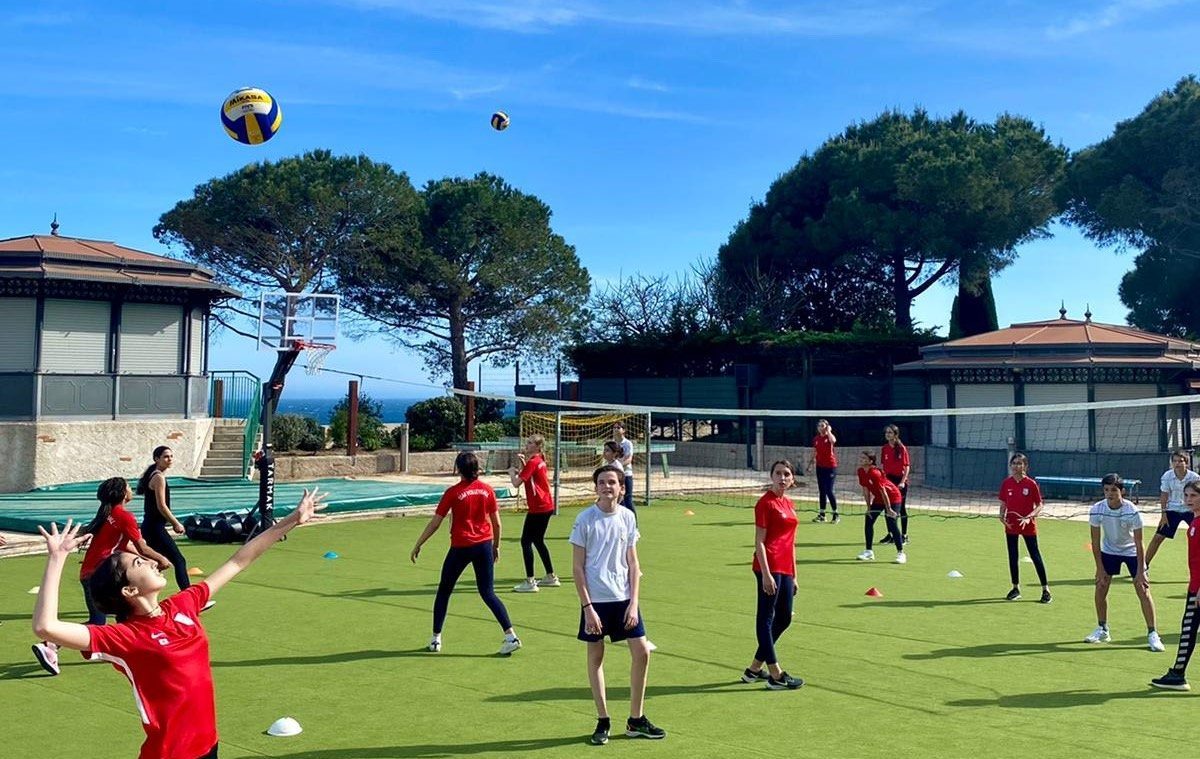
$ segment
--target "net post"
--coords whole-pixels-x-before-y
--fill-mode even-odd
[[[347,454],[352,457],[357,455],[357,447],[359,412],[358,380],[348,380],[348,408],[347,431]]]
[[[651,436],[651,422],[652,416],[649,412],[645,414],[645,426],[644,430],[645,440],[645,466],[644,471],[645,489],[645,497],[644,506],[649,506],[651,497],[651,480],[652,468],[651,453],[652,449]]]
[[[554,456],[554,475],[553,490],[556,507],[559,501],[560,480],[562,449],[561,443],[562,423],[562,413],[561,409],[556,409],[555,415]]]
[[[764,421],[761,419],[755,419],[755,429],[756,469],[759,471],[765,471],[765,451],[764,428]]]
[[[467,395],[465,407],[465,442],[475,442],[476,401],[474,395]],[[467,381],[466,389],[473,392],[476,388],[474,381]]]

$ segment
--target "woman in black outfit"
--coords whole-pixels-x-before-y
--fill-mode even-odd
[[[153,450],[154,463],[145,469],[138,482],[136,494],[144,496],[144,513],[141,529],[143,536],[150,547],[167,558],[173,566],[177,584],[181,591],[191,586],[186,561],[167,528],[169,523],[176,534],[181,535],[185,532],[184,527],[171,510],[170,490],[165,474],[173,462],[173,452],[168,446],[159,446]]]

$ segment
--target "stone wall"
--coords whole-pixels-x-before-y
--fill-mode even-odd
[[[47,485],[104,479],[115,476],[135,478],[152,462],[151,451],[160,444],[170,446],[174,453],[173,476],[194,477],[198,475],[212,437],[213,419],[157,420],[49,421],[0,423],[0,460],[5,463],[0,469],[0,492],[20,492]]]

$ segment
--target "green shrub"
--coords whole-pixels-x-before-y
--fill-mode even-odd
[[[365,394],[360,394],[358,406],[358,442],[364,450],[373,451],[384,447],[391,441],[384,425],[382,404]],[[330,425],[330,433],[335,446],[346,448],[349,422],[349,397],[341,399],[334,407]]]
[[[434,441],[430,436],[421,434],[411,434],[409,437],[409,452],[424,452],[433,450],[434,446]]]
[[[505,437],[520,437],[520,421],[519,417],[514,416],[503,418],[501,421]]]
[[[282,452],[295,450],[312,451],[323,450],[325,441],[325,430],[315,418],[297,414],[282,414],[272,418],[271,436],[273,449]]]
[[[465,410],[461,402],[452,397],[438,397],[419,402],[409,407],[406,412],[406,420],[410,426],[410,435],[426,435],[432,440],[434,449],[442,449],[448,447],[451,442],[462,438],[465,428]]]
[[[505,435],[504,424],[497,422],[487,422],[476,424],[474,433],[475,440],[481,442],[494,441],[498,441]]]

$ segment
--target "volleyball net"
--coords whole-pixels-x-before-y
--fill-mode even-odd
[[[614,424],[620,421],[633,446],[634,502],[653,506],[704,503],[750,509],[770,482],[770,464],[781,459],[793,463],[797,485],[790,494],[798,510],[816,512],[820,506],[813,445],[818,420],[827,419],[836,438],[837,467],[832,489],[840,515],[861,514],[868,507],[856,473],[865,451],[880,461],[886,425],[895,425],[909,458],[907,503],[910,513],[956,517],[995,517],[999,511],[998,492],[1014,453],[1022,452],[1029,458],[1029,474],[1038,482],[1046,504],[1042,518],[1070,518],[1086,515],[1092,504],[1104,497],[1100,481],[1107,473],[1119,473],[1126,482],[1126,497],[1155,519],[1159,511],[1160,479],[1171,464],[1171,453],[1200,444],[1200,401],[1194,396],[1016,406],[883,410],[710,409],[661,406],[626,406],[475,393],[520,403],[520,436],[541,435],[560,504],[585,503],[593,497],[591,474],[602,462],[604,443],[616,439]]]

